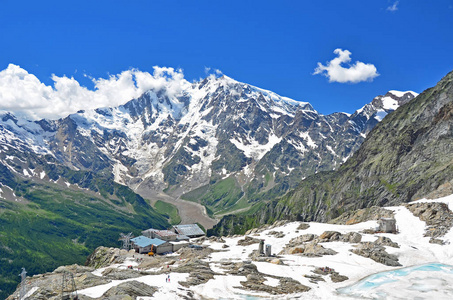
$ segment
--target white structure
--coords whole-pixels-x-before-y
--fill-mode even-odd
[[[172,245],[172,252],[175,252],[181,248],[186,247],[190,244],[189,243],[188,241],[170,241],[172,242],[168,242]]]
[[[379,227],[379,231],[387,233],[395,233],[397,232],[396,227],[396,220],[392,218],[382,218],[378,221]]]

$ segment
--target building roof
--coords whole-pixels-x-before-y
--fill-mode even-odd
[[[153,245],[159,246],[163,244],[167,243],[167,242],[157,238],[153,238],[155,239],[151,239]]]
[[[159,230],[151,228],[143,231],[142,230],[142,234],[154,232],[156,234],[160,236],[173,236],[177,234],[172,231],[168,230]]]
[[[205,235],[205,234],[197,224],[186,224],[182,225],[175,225],[173,226],[178,233],[184,235],[191,237],[189,236],[196,236]]]
[[[134,244],[140,247],[146,247],[153,244],[152,241],[153,240],[149,238],[144,236],[139,236],[132,239],[131,240]]]
[[[156,229],[155,234],[163,237],[168,236],[176,236],[177,234],[171,231],[167,230],[157,230]]]
[[[178,234],[176,239],[179,240],[189,240],[189,237],[185,235],[181,234]]]
[[[154,245],[158,246],[165,243],[166,242],[159,239],[151,239],[147,237],[143,236],[140,236],[132,239],[131,238],[131,242],[132,242],[136,245],[143,248],[144,247],[146,247],[150,245]]]

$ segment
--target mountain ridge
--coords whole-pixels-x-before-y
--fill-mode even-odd
[[[29,143],[29,149],[39,154],[50,154],[60,163],[77,170],[89,170],[113,175],[116,182],[126,185],[137,191],[146,190],[164,191],[175,197],[180,197],[203,186],[209,186],[233,176],[236,197],[244,198],[243,203],[281,195],[289,189],[294,188],[301,179],[317,172],[338,167],[355,151],[366,135],[384,115],[416,96],[413,92],[389,92],[383,96],[379,96],[352,115],[336,113],[325,116],[318,113],[308,102],[299,102],[263,89],[236,81],[224,75],[218,78],[211,76],[194,83],[183,82],[180,86],[170,85],[160,89],[147,91],[140,97],[117,107],[81,111],[59,120],[42,120],[35,122],[11,121],[16,117],[3,113],[3,132],[8,128]],[[223,204],[209,208],[219,211]],[[27,147],[23,143],[23,152]]]
[[[271,202],[252,216],[228,216],[211,232],[217,234],[233,230],[232,224],[242,224],[244,229],[279,219],[327,221],[338,216],[347,211],[372,206],[395,205],[418,199],[428,195],[437,197],[453,193],[451,178],[453,171],[451,145],[453,133],[452,129],[453,72],[449,72],[435,87],[426,90],[413,100],[405,104],[373,128],[361,146],[337,171],[323,172],[313,175],[302,181],[297,188],[289,192],[279,200]]]

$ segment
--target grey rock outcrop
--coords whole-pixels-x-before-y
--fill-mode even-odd
[[[340,216],[330,221],[327,223],[333,224],[346,225],[350,225],[372,220],[378,220],[382,218],[393,218],[394,214],[393,211],[380,207],[374,206],[372,207],[345,212]]]
[[[120,297],[128,296],[132,299],[136,299],[141,296],[144,297],[152,297],[157,290],[156,288],[137,281],[127,281],[111,288],[103,294],[102,298],[107,299],[124,299]]]
[[[358,255],[369,258],[379,263],[389,266],[401,266],[396,255],[393,255],[386,252],[384,247],[378,244],[369,242],[361,243],[354,249],[350,250],[350,251]]]
[[[85,263],[86,266],[97,268],[108,266],[114,262],[120,260],[120,256],[122,252],[123,255],[127,253],[127,251],[125,250],[121,250],[117,248],[111,248],[100,246],[91,253],[88,257]]]
[[[186,281],[182,282],[178,282],[183,286],[188,287],[205,283],[214,277],[217,273],[213,272],[207,262],[198,259],[194,259],[180,266],[174,270],[175,272],[186,273],[190,274]]]
[[[334,255],[338,253],[332,249],[326,248],[316,242],[311,242],[309,243],[301,244],[301,245],[283,249],[280,253],[281,254],[299,254],[304,256],[313,257],[319,257],[325,255]]]
[[[237,244],[239,246],[245,246],[254,244],[262,242],[261,241],[261,239],[253,238],[249,236],[247,236],[243,239],[238,241]]]
[[[340,240],[340,241],[344,242],[353,243],[358,243],[361,241],[362,237],[363,236],[359,233],[355,232],[351,232],[346,234],[341,235]]]
[[[399,248],[399,245],[395,242],[393,242],[390,238],[382,236],[380,236],[375,242],[374,240],[374,244],[384,246],[388,246],[396,248]]]
[[[420,218],[420,220],[425,221],[427,225],[425,236],[431,237],[430,242],[432,243],[443,244],[443,241],[438,237],[442,237],[453,227],[453,213],[448,207],[445,203],[435,202],[429,202],[425,203],[421,203],[407,204],[406,207],[416,216]]]

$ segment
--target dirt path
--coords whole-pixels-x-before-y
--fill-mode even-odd
[[[176,206],[179,212],[181,219],[181,224],[199,223],[207,229],[212,228],[218,221],[209,217],[206,212],[205,207],[197,203],[171,197],[163,193],[159,193],[154,191],[148,190],[140,190],[135,191],[145,199],[150,199],[153,205],[157,200],[160,200],[172,204]]]

